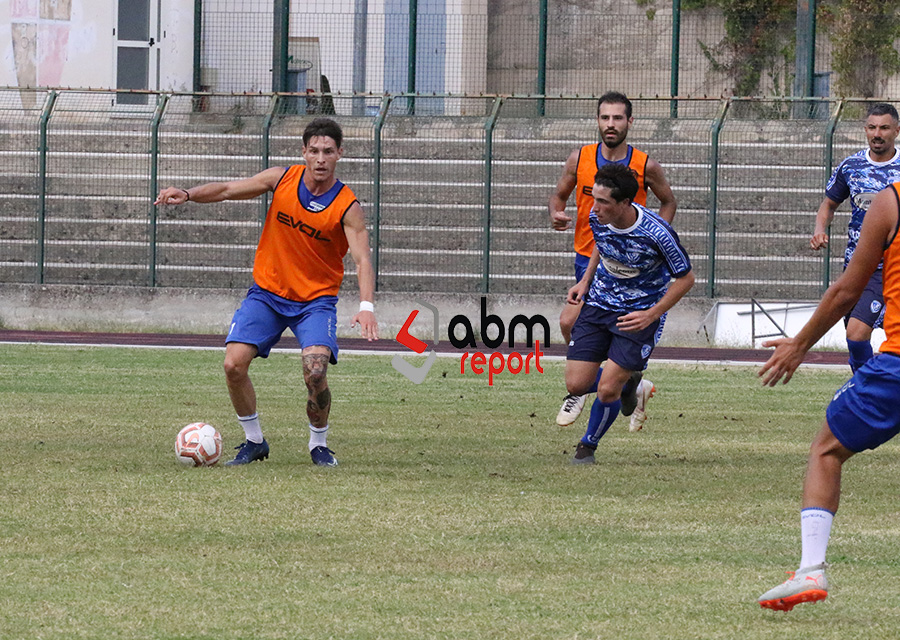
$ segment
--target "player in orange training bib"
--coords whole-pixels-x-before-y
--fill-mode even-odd
[[[826,555],[834,516],[839,506],[843,465],[854,455],[868,449],[875,449],[900,433],[900,413],[896,408],[900,395],[900,240],[897,235],[900,223],[900,183],[895,183],[875,195],[863,219],[857,246],[843,274],[826,292],[811,318],[794,338],[781,338],[762,343],[764,347],[775,347],[775,351],[759,371],[765,385],[774,386],[782,377],[786,384],[802,362],[807,351],[853,308],[883,260],[883,295],[885,306],[884,327],[887,337],[878,354],[866,360],[834,395],[826,410],[825,420],[810,446],[803,486],[801,514],[801,554],[799,566],[790,579],[759,596],[758,601],[762,608],[789,611],[799,603],[823,601],[828,595]],[[877,591],[879,587],[870,581],[868,585]]]
[[[326,467],[337,466],[337,460],[326,441],[332,396],[326,378],[327,365],[337,363],[336,303],[343,276],[343,259],[348,249],[357,267],[360,296],[359,311],[352,317],[352,324],[359,324],[362,336],[370,340],[378,339],[373,300],[375,281],[363,211],[351,189],[335,178],[335,168],[343,152],[341,127],[331,119],[317,118],[304,129],[302,154],[306,164],[271,168],[243,180],[209,183],[186,189],[170,187],[160,191],[155,205],[180,205],[190,201],[202,203],[252,199],[268,192],[274,192],[255,256],[253,274],[254,283],[233,318],[226,341],[225,370],[229,394],[246,438],[228,465],[241,465],[269,457],[269,446],[262,434],[253,384],[248,371],[255,356],[266,358],[286,328],[290,327],[302,349],[303,374],[308,393],[306,410],[309,422],[309,450],[313,463]]]

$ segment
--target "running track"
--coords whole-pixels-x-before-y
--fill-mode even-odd
[[[224,348],[223,335],[193,334],[103,333],[83,332],[0,330],[0,343],[58,344],[63,345],[87,345],[183,348]],[[755,363],[766,362],[772,350],[701,347],[659,347],[653,353],[652,360],[707,362]],[[367,352],[407,352],[406,348],[390,338],[371,342],[362,339],[340,339],[339,345],[342,352],[362,351]],[[831,351],[815,351],[807,354],[804,363],[814,365],[847,365],[847,353]],[[541,345],[542,352],[549,356],[565,357],[565,347],[561,344]],[[293,336],[286,336],[276,345],[277,349],[300,350]],[[451,354],[460,352],[447,341],[442,341],[435,349],[440,353]],[[495,350],[507,353],[510,349],[505,345]],[[479,350],[486,352],[495,351],[479,344]],[[517,347],[520,352],[524,349]]]

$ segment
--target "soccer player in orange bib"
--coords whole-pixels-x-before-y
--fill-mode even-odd
[[[563,173],[548,204],[552,228],[561,232],[572,228],[572,219],[565,211],[567,202],[574,189],[576,196],[576,212],[574,241],[575,257],[575,281],[580,282],[591,257],[594,241],[588,220],[594,203],[592,188],[597,170],[609,163],[623,164],[632,170],[638,180],[638,191],[633,202],[645,207],[648,187],[660,201],[658,215],[671,225],[676,211],[677,203],[660,164],[625,142],[629,129],[633,122],[631,102],[625,95],[617,92],[608,92],[598,99],[598,124],[602,142],[584,146],[571,152],[565,164]],[[641,381],[642,374],[637,371],[622,393],[622,414],[631,417],[630,430],[639,431],[646,419],[645,404],[656,389],[650,381]],[[557,417],[557,423],[561,426],[572,424],[582,412],[586,395],[571,392],[565,398]],[[582,303],[565,305],[560,317],[560,328],[565,342],[569,343],[573,326],[582,308]],[[664,324],[663,317],[657,340]]]
[[[862,363],[849,381],[837,391],[827,408],[825,422],[811,444],[803,487],[801,514],[801,556],[799,567],[790,579],[759,596],[758,601],[763,608],[788,611],[798,604],[823,600],[828,594],[825,557],[833,520],[839,505],[843,464],[852,456],[867,449],[875,449],[900,433],[900,296],[900,240],[897,235],[900,224],[900,182],[895,182],[875,196],[863,219],[857,246],[843,274],[826,292],[813,315],[796,336],[764,342],[763,347],[775,346],[775,351],[759,372],[764,384],[773,386],[783,377],[786,384],[803,360],[805,354],[839,320],[853,308],[883,259],[884,328],[887,337],[878,354]]]
[[[269,457],[269,446],[262,433],[254,388],[249,376],[249,367],[255,356],[266,358],[286,328],[290,327],[302,349],[303,376],[308,391],[309,451],[314,464],[331,468],[339,463],[326,441],[331,400],[326,374],[328,363],[337,364],[336,303],[343,276],[343,258],[349,249],[357,268],[360,297],[359,310],[351,322],[360,325],[361,335],[371,341],[377,339],[377,323],[374,313],[374,276],[363,212],[352,190],[335,178],[335,167],[342,154],[343,131],[335,121],[319,117],[308,124],[302,136],[304,165],[273,167],[244,180],[208,183],[187,189],[170,187],[160,191],[155,205],[180,205],[189,201],[204,203],[250,199],[268,192],[274,192],[254,259],[253,283],[239,309],[235,312],[226,341],[225,372],[229,394],[246,438],[228,465],[241,465]]]

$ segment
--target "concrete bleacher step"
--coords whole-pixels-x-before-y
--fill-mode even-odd
[[[483,203],[483,195],[482,186],[479,182],[464,180],[455,181],[451,178],[445,177],[439,182],[433,182],[429,185],[416,181],[409,182],[388,179],[382,184],[381,195],[383,201],[411,204],[426,203],[444,204],[449,209],[456,204],[476,204]]]
[[[252,278],[249,270],[215,270],[207,269],[189,270],[178,268],[164,267],[158,269],[156,275],[156,285],[162,287],[185,287],[208,288],[247,289],[252,283]]]
[[[172,265],[188,267],[203,267],[212,265],[228,268],[252,268],[255,251],[255,243],[247,245],[218,245],[163,242],[159,244],[157,251],[157,259],[159,265]]]
[[[482,269],[482,251],[475,249],[468,249],[451,251],[441,250],[428,250],[384,247],[380,251],[380,268],[390,271],[400,271],[416,273],[454,272],[471,273],[479,273]]]
[[[772,212],[751,210],[745,211],[720,212],[717,217],[717,230],[722,234],[740,234],[745,242],[754,242],[754,238],[777,238],[785,234],[791,234],[796,236],[806,244],[812,234],[815,222],[814,212],[805,211],[795,212]],[[773,246],[772,249],[781,249]]]
[[[822,163],[825,156],[825,145],[820,143],[804,143],[780,144],[776,141],[750,142],[742,142],[722,138],[719,154],[719,160],[724,165],[742,165],[757,166],[774,165],[819,167],[824,174]]]
[[[149,157],[151,140],[148,119],[78,122],[82,115],[66,112],[52,122],[48,138],[47,275],[73,282],[113,282],[117,268],[127,282],[145,284],[150,256],[148,229],[151,214],[158,216],[157,284],[181,286],[246,286],[259,229],[260,200],[150,209]],[[391,115],[383,128],[381,175],[381,287],[413,291],[479,291],[483,274],[484,172],[485,141],[484,118],[431,118]],[[717,228],[719,293],[744,296],[773,281],[768,294],[792,291],[817,295],[821,257],[806,248],[824,182],[822,124],[763,123],[736,120],[727,123],[721,137]],[[494,131],[491,204],[491,287],[494,292],[557,293],[571,282],[571,234],[550,231],[545,206],[570,151],[597,138],[594,119],[500,118]],[[248,115],[186,113],[179,96],[159,129],[159,186],[190,186],[207,181],[246,177],[261,168],[263,109]],[[709,231],[710,119],[643,118],[634,125],[629,141],[662,163],[680,204],[675,224],[700,276],[706,271]],[[37,133],[23,125],[0,144],[0,172],[4,177],[0,250],[1,273],[29,274],[36,254]],[[347,140],[338,176],[356,191],[373,225],[374,136],[372,118],[341,118]],[[308,118],[292,116],[273,120],[269,141],[269,167],[300,162],[300,135]],[[857,128],[846,134],[848,152],[834,151],[840,158],[856,150]]]
[[[241,224],[219,224],[211,225],[205,221],[166,221],[158,227],[157,236],[158,242],[189,242],[198,241],[205,244],[222,245],[251,245],[255,248],[259,235],[259,229],[255,223],[249,225]]]
[[[481,277],[475,274],[461,274],[457,272],[437,272],[433,274],[425,275],[409,271],[399,271],[383,270],[378,279],[379,289],[386,291],[401,291],[413,293],[418,292],[476,293],[481,291]]]
[[[48,243],[83,242],[95,242],[99,243],[112,242],[126,242],[145,243],[149,242],[149,224],[130,224],[116,220],[97,222],[89,225],[55,221],[51,220],[45,223],[44,232],[45,239]]]
[[[719,168],[719,185],[737,184],[764,189],[787,188],[804,186],[824,190],[824,174],[821,166],[758,165],[742,164],[731,165],[725,164]]]

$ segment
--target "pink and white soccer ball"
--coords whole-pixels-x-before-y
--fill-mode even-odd
[[[211,425],[201,422],[197,422],[188,425],[181,429],[176,438],[175,445],[176,458],[182,465],[199,467],[216,465],[222,454],[222,438],[218,431]]]

